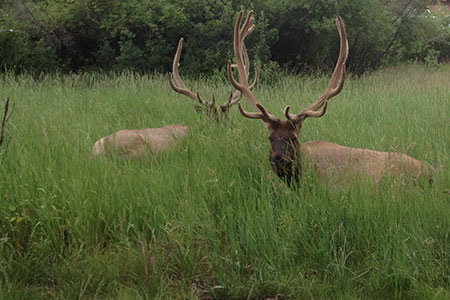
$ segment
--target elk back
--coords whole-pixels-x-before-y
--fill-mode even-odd
[[[158,128],[149,128],[129,130],[120,130],[113,134],[103,137],[96,142],[93,147],[93,155],[118,155],[125,158],[140,157],[147,153],[158,153],[166,150],[174,146],[179,143],[179,141],[185,137],[188,131],[188,126],[182,125],[171,125]]]
[[[300,145],[302,154],[306,162],[312,165],[316,171],[320,180],[337,185],[348,183],[353,183],[356,178],[377,184],[384,178],[388,176],[406,182],[415,182],[427,181],[431,183],[431,167],[427,164],[403,153],[393,152],[387,152],[342,146],[334,143],[323,141],[311,141]]]

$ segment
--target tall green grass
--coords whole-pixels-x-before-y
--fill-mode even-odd
[[[11,142],[0,160],[0,295],[6,299],[77,299],[100,298],[134,299],[145,298],[212,299],[395,298],[446,299],[450,298],[450,195],[442,192],[450,188],[450,71],[443,69],[429,69],[419,66],[407,66],[381,71],[358,79],[348,78],[341,94],[331,100],[326,117],[306,121],[300,140],[326,140],[348,146],[387,151],[400,151],[431,164],[435,169],[433,187],[413,187],[387,183],[379,190],[363,184],[342,190],[331,190],[318,182],[312,170],[306,170],[299,190],[291,190],[272,173],[268,161],[268,132],[260,121],[244,119],[234,107],[227,126],[217,124],[194,112],[192,100],[171,92],[166,76],[140,76],[126,73],[111,77],[90,74],[80,78],[61,75],[37,79],[4,75],[0,81],[0,99],[10,98],[16,109],[8,124]],[[96,139],[122,129],[165,126],[171,124],[190,125],[190,135],[178,146],[158,156],[140,160],[98,159],[90,154]],[[327,88],[328,76],[313,78],[286,76],[275,85],[255,88],[256,97],[270,110],[280,116],[285,105],[290,104],[295,112],[313,101]],[[192,81],[188,84],[205,95],[214,91],[217,98],[226,99],[231,87],[225,83]]]

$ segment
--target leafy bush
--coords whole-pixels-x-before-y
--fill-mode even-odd
[[[6,0],[0,3],[0,56],[3,70],[42,72],[57,70],[67,72],[92,71],[117,71],[128,69],[139,72],[169,71],[178,40],[182,36],[186,40],[182,58],[183,70],[194,75],[211,74],[224,69],[227,60],[233,57],[232,48],[232,29],[237,11],[255,9],[257,28],[247,41],[251,59],[274,70],[274,63],[289,71],[311,72],[329,70],[334,66],[338,51],[339,39],[334,23],[335,16],[341,15],[346,23],[350,46],[349,69],[357,74],[399,61],[428,59],[439,51],[438,58],[442,60],[449,57],[449,19],[444,16],[426,14],[426,0],[406,0],[390,1],[374,0],[360,1],[344,0],[298,1],[280,0],[276,1],[190,0],[127,0],[123,1],[103,0],[62,1],[58,0]]]

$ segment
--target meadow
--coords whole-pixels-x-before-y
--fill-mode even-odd
[[[242,118],[235,106],[226,125],[213,122],[193,109],[194,101],[172,92],[165,75],[140,76],[129,72],[112,76],[86,74],[82,77],[66,75],[41,76],[38,80],[28,76],[1,75],[0,80],[0,100],[10,98],[15,110],[8,124],[9,144],[0,157],[0,299],[360,299],[377,298],[450,299],[450,67],[430,68],[418,64],[382,70],[359,78],[348,78],[342,92],[331,101],[324,118],[307,120],[301,132],[300,141],[325,140],[347,146],[386,151],[399,151],[429,163],[435,170],[432,187],[402,185],[388,179],[378,190],[362,182],[348,189],[329,189],[318,181],[312,170],[306,170],[299,189],[290,189],[273,173],[268,162],[268,132],[261,121]],[[101,159],[91,156],[92,146],[96,140],[117,130],[164,126],[172,124],[190,125],[189,135],[180,145],[158,156],[149,156],[141,160]],[[327,88],[328,75],[315,77],[285,76],[271,84],[261,83],[253,92],[270,111],[281,117],[286,104],[298,111],[313,102]],[[225,80],[188,80],[188,85],[206,97],[214,91],[217,99],[226,99],[231,88]]]

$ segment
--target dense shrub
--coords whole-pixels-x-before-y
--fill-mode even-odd
[[[237,10],[255,9],[258,29],[248,38],[248,48],[253,60],[274,70],[278,65],[290,71],[306,72],[327,70],[333,67],[337,56],[339,39],[334,23],[335,15],[341,15],[346,22],[351,52],[348,65],[350,70],[358,74],[380,66],[406,60],[421,60],[430,61],[448,58],[450,34],[449,19],[440,14],[427,15],[426,8],[427,0],[399,0],[395,1],[375,0],[360,1],[344,0],[340,1],[330,0],[313,1],[305,0],[252,1],[216,0],[127,0],[123,1],[99,0],[5,0],[0,2],[0,59],[3,70],[42,72],[54,70],[66,72],[93,71],[117,71],[128,69],[140,72],[169,71],[179,37],[184,37],[186,41],[182,56],[183,72],[198,75],[223,70],[227,60],[232,57],[232,28]]]

